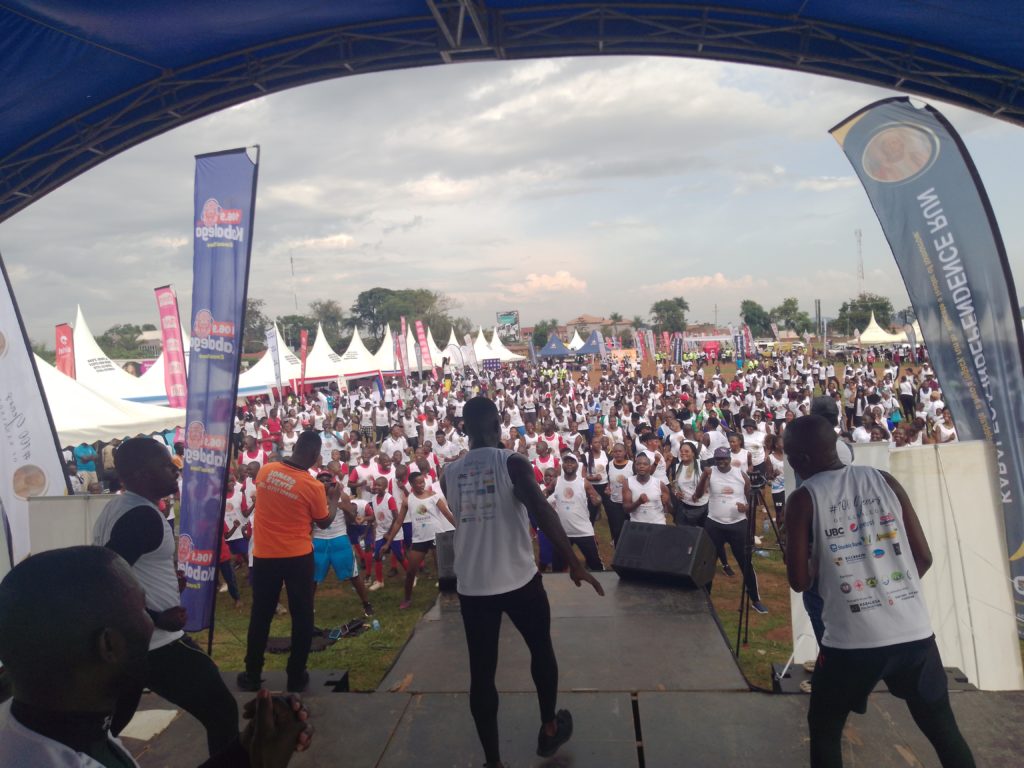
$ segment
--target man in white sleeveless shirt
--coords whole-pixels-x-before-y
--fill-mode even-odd
[[[572,734],[572,717],[566,709],[556,711],[558,670],[550,635],[550,606],[533,556],[528,511],[565,561],[570,564],[569,574],[578,587],[585,580],[602,596],[604,590],[575,557],[566,534],[536,480],[532,466],[524,456],[499,447],[501,428],[497,406],[485,397],[474,397],[466,403],[463,414],[471,448],[466,455],[447,466],[440,483],[456,521],[455,566],[462,615],[469,653],[471,682],[470,707],[489,768],[501,767],[497,721],[498,695],[495,685],[500,625],[505,612],[522,635],[531,652],[531,670],[538,695],[542,725],[538,737],[537,755],[551,757]]]
[[[973,757],[957,726],[949,701],[946,678],[921,592],[920,579],[932,563],[931,553],[913,506],[901,485],[891,476],[868,466],[844,465],[837,454],[834,430],[829,422],[817,415],[797,418],[787,429],[784,448],[789,462],[804,481],[786,502],[787,572],[792,589],[800,593],[815,581],[823,603],[824,634],[812,681],[809,715],[811,768],[842,766],[841,735],[849,711],[866,712],[867,697],[879,680],[885,680],[890,692],[906,701],[916,723],[935,748],[944,768],[975,766]]]

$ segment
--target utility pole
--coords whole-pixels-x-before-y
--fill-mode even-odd
[[[864,291],[864,269],[862,249],[862,230],[858,228],[854,232],[857,245],[857,266],[858,288],[858,298]]]
[[[718,324],[718,311],[717,302],[714,306],[714,323],[716,332],[717,332]]]

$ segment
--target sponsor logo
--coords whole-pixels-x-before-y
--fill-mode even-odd
[[[849,606],[852,613],[859,613],[861,610],[859,605],[858,604],[854,604]]]
[[[842,593],[847,594],[851,592],[851,585],[847,582],[843,581],[840,585],[840,589]]]
[[[844,535],[845,531],[843,527],[839,526],[840,527],[829,528],[825,529],[825,533],[827,538]]]
[[[899,543],[895,542],[892,545],[894,554],[898,556],[901,555],[901,546]]]
[[[1024,576],[1017,576],[1013,581],[1015,591],[1019,594],[1024,595]]]
[[[832,553],[836,553],[842,550],[861,547],[864,545],[861,541],[841,544],[834,544],[836,543],[829,544],[829,549]]]
[[[939,144],[938,139],[932,131],[914,124],[893,122],[882,126],[867,143],[861,158],[861,164],[867,175],[875,181],[883,183],[899,183],[911,180],[930,168],[938,154]]]
[[[874,558],[879,559],[885,556],[886,553],[884,549],[879,548],[872,551],[872,555],[873,553]]]
[[[895,524],[896,520],[895,514],[884,514],[879,517],[879,523],[883,525],[890,525]]]
[[[227,437],[207,434],[204,423],[198,420],[190,423],[186,431],[184,460],[190,464],[201,464],[218,467],[227,466],[227,450],[228,444]]]
[[[865,587],[865,583],[859,579],[854,582],[854,588],[858,591],[863,591]]]
[[[207,242],[212,239],[241,242],[244,237],[244,227],[240,226],[242,221],[242,209],[233,209],[223,208],[216,199],[210,198],[204,204],[201,212],[201,216],[195,227],[195,238]]]
[[[855,521],[854,521],[849,524],[849,528],[850,532],[854,532],[858,530],[859,524]]]
[[[876,541],[891,540],[898,538],[898,531],[892,530],[884,531],[876,535]]]
[[[894,601],[892,598],[888,598],[888,603],[890,606],[894,606]]]
[[[833,563],[838,567],[843,565],[845,558],[841,557],[837,557],[833,559]]]
[[[216,320],[210,311],[206,309],[201,309],[196,312],[192,326],[192,339],[191,344],[193,349],[221,352],[231,355],[234,351],[233,339],[235,334],[235,324],[230,321]]]
[[[904,575],[902,571],[893,571],[891,574],[891,578],[893,582],[899,582],[903,580]]]
[[[844,558],[844,561],[848,564],[852,564],[862,562],[866,559],[866,553],[857,553],[859,554],[849,555]]]
[[[868,577],[866,580],[866,585],[870,588],[875,588],[878,586],[878,582],[877,578],[873,577]]]

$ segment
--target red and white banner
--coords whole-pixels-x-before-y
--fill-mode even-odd
[[[187,403],[187,377],[178,305],[174,289],[170,285],[156,288],[155,293],[158,306],[164,362],[165,389],[169,406],[176,408],[185,408]]]
[[[753,337],[748,324],[744,323],[740,328],[745,340],[747,357],[753,356],[755,354],[756,350]]]
[[[73,332],[69,324],[65,323],[56,326],[55,336],[56,366],[58,370],[71,378],[76,378]]]
[[[671,344],[669,332],[663,330],[662,335],[662,339],[663,351],[667,353],[670,351],[670,344]]]
[[[402,373],[403,383],[408,383],[408,375],[409,371],[407,341],[407,332],[408,332],[406,319],[403,315],[400,319],[400,332],[398,336],[395,340],[395,355],[397,359]]]
[[[415,324],[422,362],[421,375],[422,373],[422,368],[427,368],[431,369],[435,381],[438,377],[431,357],[425,328],[421,320],[417,320]]]
[[[300,396],[304,396],[305,392],[306,368],[308,348],[308,330],[300,330],[300,382],[299,388]]]

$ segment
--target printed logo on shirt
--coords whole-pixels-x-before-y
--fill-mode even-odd
[[[883,525],[891,525],[895,524],[896,520],[895,514],[886,514],[879,517],[879,523]]]
[[[893,582],[898,582],[902,581],[904,577],[904,573],[901,571],[893,571],[891,574],[891,578]]]
[[[878,587],[878,582],[877,578],[873,577],[868,577],[866,580],[866,585],[870,588],[874,589]]]
[[[901,546],[899,543],[895,542],[892,545],[894,554],[898,556],[901,555]]]
[[[860,540],[855,542],[852,542],[840,544],[834,544],[836,543],[829,544],[829,548],[832,553],[836,553],[842,550],[861,547],[865,545]]]
[[[852,588],[850,583],[844,581],[840,585],[840,589],[842,593],[847,594],[851,592]]]
[[[1019,576],[1014,579],[1014,587],[1015,591],[1019,594],[1024,595],[1024,576]]]
[[[874,558],[879,559],[883,558],[886,553],[884,549],[879,548],[873,550],[873,554]]]
[[[853,521],[849,523],[849,530],[851,533],[857,531],[859,526],[857,522]]]
[[[857,604],[853,604],[849,606],[852,613],[859,613],[861,610],[860,606]]]
[[[865,583],[859,579],[854,582],[853,587],[858,591],[863,591],[865,587]]]
[[[899,535],[899,532],[894,530],[890,530],[888,531],[884,531],[876,535],[876,541],[891,540],[898,539]]]
[[[831,538],[837,536],[841,536],[845,534],[845,529],[841,526],[837,527],[825,529],[825,533],[827,538]]]

